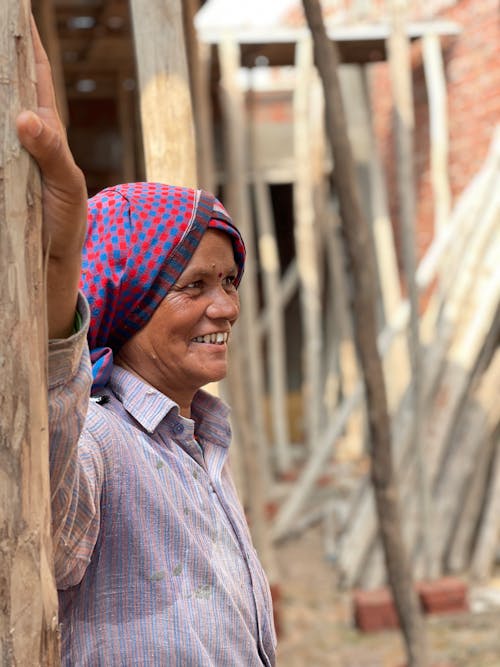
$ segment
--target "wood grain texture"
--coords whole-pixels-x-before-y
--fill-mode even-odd
[[[15,117],[22,108],[33,108],[35,103],[35,80],[29,23],[29,1],[5,0],[0,7],[0,134],[2,141],[0,157],[0,282],[2,286],[0,306],[0,630],[0,662],[5,667],[16,665],[58,665],[57,597],[52,572],[52,547],[50,521],[50,484],[49,480],[46,375],[46,331],[41,234],[41,193],[38,173],[32,161],[20,147],[15,130]]]

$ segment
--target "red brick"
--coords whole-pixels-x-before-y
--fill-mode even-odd
[[[371,591],[364,591],[358,590],[353,592],[354,616],[355,624],[361,631],[368,632],[374,632],[399,627],[399,622],[391,593],[387,588],[383,588]]]
[[[456,578],[450,577],[446,577],[434,581],[424,582],[419,582],[416,587],[420,600],[423,611],[428,614],[433,614],[459,612],[464,612],[469,610],[466,584],[462,581]]]

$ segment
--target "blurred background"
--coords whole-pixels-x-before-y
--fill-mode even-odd
[[[346,253],[339,210],[339,173],[329,147],[322,85],[314,64],[313,47],[301,1],[166,0],[33,0],[33,10],[55,74],[58,101],[75,158],[85,173],[89,194],[122,181],[155,180],[197,186],[217,193],[243,231],[249,250],[240,321],[233,336],[231,377],[215,390],[232,405],[234,437],[232,466],[256,545],[272,583],[280,641],[280,665],[397,666],[405,659],[399,633],[381,620],[378,634],[363,628],[357,593],[384,590],[386,575],[370,481],[371,448],[365,395],[352,310],[352,267]],[[457,665],[486,667],[500,663],[500,642],[494,621],[500,607],[500,457],[498,453],[500,377],[499,335],[500,253],[500,18],[497,0],[322,0],[326,32],[340,55],[338,72],[358,191],[376,263],[377,344],[383,365],[392,438],[392,457],[398,480],[403,534],[417,582],[442,582],[443,607],[426,607],[433,657]]]

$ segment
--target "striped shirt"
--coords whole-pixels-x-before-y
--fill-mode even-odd
[[[51,341],[49,348],[49,410],[51,437],[51,473],[56,577],[59,591],[63,665],[69,667],[187,666],[271,666],[275,664],[275,637],[268,584],[250,538],[244,515],[228,470],[228,447],[231,435],[224,403],[200,390],[192,403],[192,419],[183,418],[174,402],[124,369],[115,366],[104,393],[108,402],[89,403],[91,376],[86,336],[90,312],[82,296],[78,305],[83,321],[82,330],[66,340]]]

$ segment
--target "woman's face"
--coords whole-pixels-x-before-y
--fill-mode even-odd
[[[207,230],[181,276],[160,304],[147,324],[124,345],[117,356],[117,363],[128,368],[181,405],[203,385],[222,379],[227,373],[227,342],[231,329],[239,314],[239,298],[234,282],[238,272],[234,257],[232,244],[229,236],[221,231]]]

